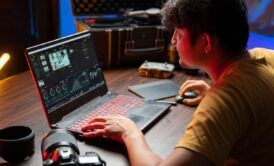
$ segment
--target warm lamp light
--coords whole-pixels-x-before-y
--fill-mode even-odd
[[[0,58],[0,71],[2,68],[7,62],[10,58],[10,55],[7,53],[3,53],[1,57]]]

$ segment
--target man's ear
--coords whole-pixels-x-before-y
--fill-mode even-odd
[[[206,33],[205,32],[202,36],[202,40],[204,51],[206,54],[212,51],[212,43],[210,35]]]

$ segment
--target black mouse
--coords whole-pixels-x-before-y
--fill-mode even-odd
[[[182,103],[183,99],[187,98],[188,99],[196,98],[198,95],[196,92],[192,91],[187,91],[189,92],[185,92],[183,96],[177,95],[175,98],[176,103]]]

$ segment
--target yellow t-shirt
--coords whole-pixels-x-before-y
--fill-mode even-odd
[[[253,57],[240,60],[226,69],[220,80],[213,85],[199,105],[196,110],[191,121],[186,130],[183,137],[179,142],[175,148],[179,148],[183,147],[194,151],[206,157],[216,165],[228,165],[237,163],[243,165],[263,165],[274,164],[274,50],[270,50],[259,48],[248,51]]]

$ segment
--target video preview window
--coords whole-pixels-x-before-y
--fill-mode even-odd
[[[55,71],[59,69],[63,68],[71,64],[70,63],[70,62],[68,54],[66,49],[62,49],[64,50],[61,50],[54,52],[50,54],[49,53],[49,58],[51,66],[53,71]]]

